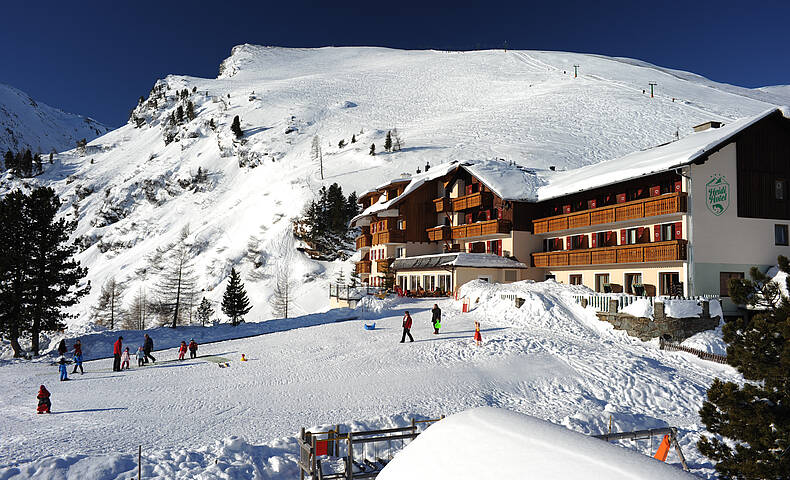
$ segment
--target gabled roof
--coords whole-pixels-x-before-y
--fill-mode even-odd
[[[425,269],[450,267],[487,268],[500,268],[523,269],[528,267],[524,264],[509,258],[492,254],[480,253],[451,253],[449,254],[428,255],[402,258],[396,259],[393,263],[392,268],[396,270]]]
[[[752,125],[774,114],[782,114],[778,108],[774,108],[752,117],[743,118],[723,126],[693,133],[679,140],[669,143],[629,154],[622,157],[567,171],[545,173],[548,183],[537,190],[537,201],[547,200],[578,192],[592,189],[681,167],[702,159],[727,143],[736,135]]]

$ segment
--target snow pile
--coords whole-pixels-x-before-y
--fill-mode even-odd
[[[569,430],[563,427],[526,415],[498,408],[482,407],[450,416],[428,428],[388,464],[377,478],[381,480],[422,478],[464,480],[539,478],[544,479],[563,479],[577,478],[610,480],[638,478],[642,480],[687,479],[696,478],[679,469],[637,453]]]
[[[0,154],[10,150],[15,152],[29,149],[34,153],[41,153],[44,157],[52,151],[62,151],[75,148],[77,141],[83,138],[91,140],[108,132],[108,128],[90,118],[65,112],[34,100],[22,91],[4,84],[0,84]]]
[[[652,303],[646,299],[639,299],[619,311],[624,314],[631,315],[636,317],[651,318],[652,320],[654,311]]]
[[[677,318],[699,318],[702,313],[702,308],[701,301],[693,300],[669,299],[663,299],[665,307],[665,313],[668,317]]]

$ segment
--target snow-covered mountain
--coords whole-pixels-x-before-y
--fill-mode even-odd
[[[75,148],[77,141],[84,138],[90,140],[109,132],[108,128],[91,118],[66,112],[34,100],[22,91],[5,84],[0,84],[0,152],[29,149],[33,152],[46,154],[52,151],[62,151]]]
[[[200,294],[218,301],[231,266],[241,270],[254,307],[247,320],[270,318],[267,300],[272,290],[271,267],[284,251],[294,250],[290,221],[322,185],[338,182],[346,193],[362,191],[430,163],[499,157],[539,169],[576,167],[608,159],[686,135],[692,126],[711,119],[725,121],[762,112],[785,98],[775,92],[742,88],[718,83],[693,74],[660,68],[639,61],[573,53],[533,51],[409,51],[360,47],[293,49],[240,45],[222,63],[216,80],[174,75],[157,81],[149,97],[137,107],[130,123],[90,142],[86,150],[61,152],[38,180],[55,188],[66,202],[63,211],[79,219],[77,234],[85,248],[80,257],[95,288],[78,309],[78,323],[86,323],[88,306],[95,302],[101,284],[110,276],[151,288],[156,279],[146,273],[147,257],[158,248],[176,240],[186,226],[194,246]],[[292,265],[298,282],[295,315],[327,308],[326,282],[341,267],[348,276],[352,263],[318,263],[297,255]],[[395,153],[383,152],[384,135],[397,126],[407,146]],[[310,145],[317,134],[323,147],[324,179],[319,178],[317,164],[311,160]],[[181,106],[186,116],[188,101],[194,105],[195,118],[172,126],[167,118]],[[244,137],[237,140],[229,129],[234,116],[240,116]],[[649,82],[658,82],[655,99],[649,96]],[[198,168],[207,173],[205,181],[197,177]],[[574,65],[580,65],[578,78],[573,77]],[[375,142],[377,156],[367,154]],[[6,190],[16,181],[5,181]]]

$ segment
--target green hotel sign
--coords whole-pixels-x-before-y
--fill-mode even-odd
[[[723,214],[729,207],[730,187],[724,176],[714,175],[706,185],[706,204],[708,208],[713,214],[718,216]]]

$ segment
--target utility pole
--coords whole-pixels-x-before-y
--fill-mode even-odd
[[[574,78],[577,78],[578,76],[578,71],[579,65],[575,64],[573,65],[574,69]]]
[[[654,86],[658,85],[657,84],[656,82],[649,82],[650,90],[650,95],[652,99],[654,96]]]

